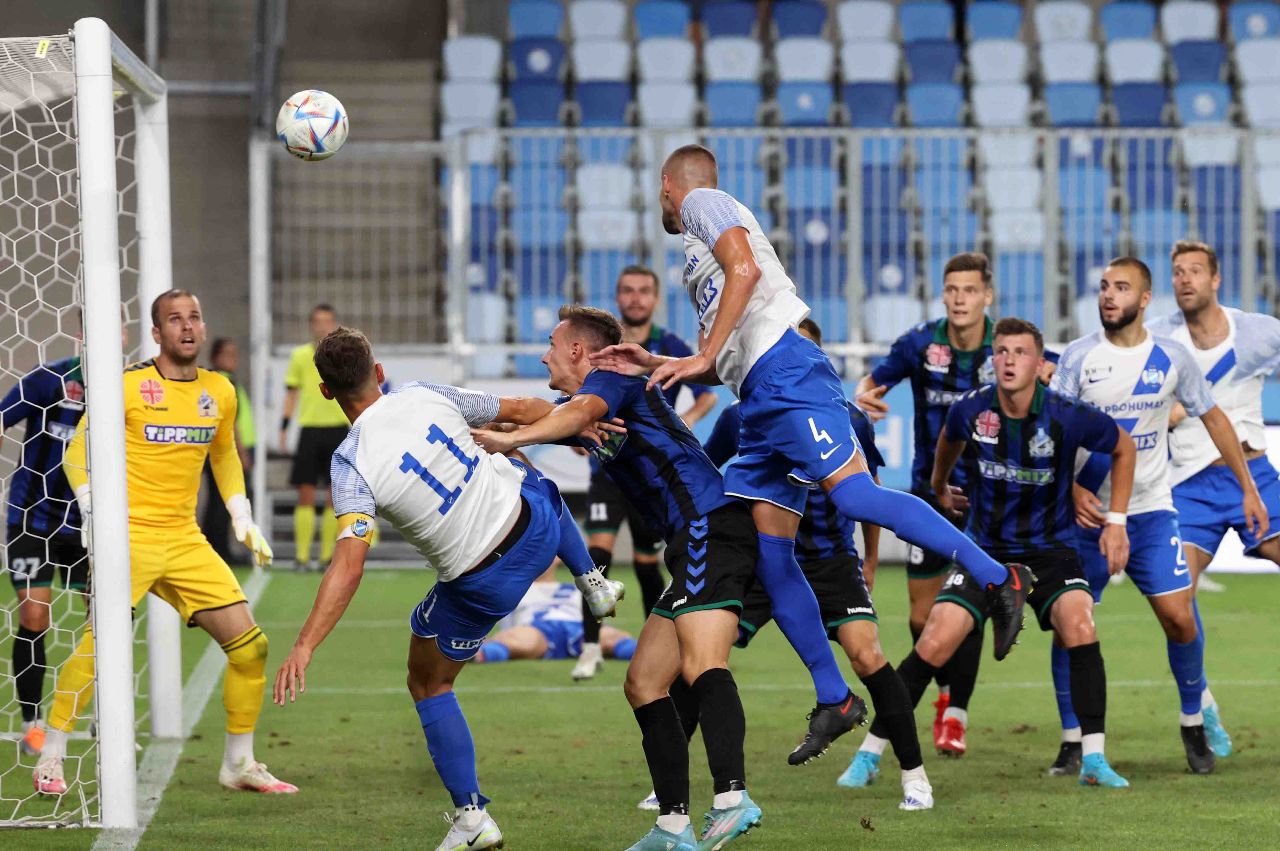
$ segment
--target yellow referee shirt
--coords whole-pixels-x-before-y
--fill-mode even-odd
[[[290,357],[285,382],[286,388],[299,390],[299,401],[296,417],[301,427],[349,427],[350,423],[337,402],[324,398],[319,389],[321,378],[314,363],[315,346],[309,342],[295,348]]]

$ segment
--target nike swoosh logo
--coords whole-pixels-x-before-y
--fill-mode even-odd
[[[1098,383],[1106,380],[1105,376],[1104,378],[1088,378],[1085,382],[1089,384]]]
[[[1012,577],[1014,590],[1021,590],[1020,578],[1018,572],[1013,569],[1009,569],[1010,576]]]
[[[821,459],[825,460],[829,457],[843,445],[839,444],[826,452],[820,454]]]
[[[1173,572],[1175,576],[1180,576],[1188,574],[1189,570],[1189,567],[1185,567],[1179,571],[1176,567]]]

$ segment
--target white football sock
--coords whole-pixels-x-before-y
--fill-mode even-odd
[[[913,769],[907,770],[902,770],[901,775],[901,782],[904,787],[910,782],[914,780],[919,780],[927,784],[929,782],[923,764]]]
[[[938,691],[939,697],[945,696],[949,698],[951,690],[949,684],[947,685],[942,685],[938,686]]]
[[[1093,754],[1102,754],[1104,750],[1105,733],[1095,733],[1086,735],[1082,737],[1082,755],[1087,756]]]
[[[1207,686],[1202,693],[1202,707],[1216,707],[1216,702],[1209,688]]]
[[[944,712],[944,720],[948,718],[953,718],[959,720],[961,724],[967,728],[967,710],[949,706]]]
[[[1071,728],[1063,729],[1061,741],[1066,742],[1072,742],[1079,743],[1082,739],[1082,730],[1079,726]]]
[[[663,830],[673,834],[681,834],[690,824],[690,817],[686,814],[674,814],[660,815],[657,819],[657,826]]]
[[[713,808],[718,809],[727,809],[738,805],[741,803],[744,793],[742,790],[734,790],[724,793],[715,793],[713,801]]]
[[[1204,725],[1203,713],[1199,712],[1190,715],[1179,712],[1179,721],[1180,725],[1185,727],[1200,726]]]
[[[236,770],[246,761],[253,762],[253,731],[248,733],[238,734],[226,733],[223,764],[227,769]]]
[[[49,758],[65,758],[68,736],[67,732],[51,727],[47,732],[41,755],[42,760]]]
[[[864,751],[879,755],[883,755],[888,744],[888,740],[877,736],[868,732],[859,750]]]

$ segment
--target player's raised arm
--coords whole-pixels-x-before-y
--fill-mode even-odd
[[[521,425],[528,425],[538,421],[551,412],[556,406],[552,402],[536,397],[499,397],[499,410],[493,421]]]

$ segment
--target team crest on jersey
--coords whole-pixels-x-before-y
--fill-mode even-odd
[[[983,410],[976,418],[972,435],[973,439],[980,442],[992,444],[998,443],[999,435],[1001,428],[1001,416],[992,410]]]
[[[1139,384],[1139,390],[1135,392],[1141,392],[1141,388],[1145,386],[1149,392],[1154,392],[1159,390],[1165,382],[1166,374],[1164,370],[1154,366],[1148,366],[1142,371]]]
[[[1034,458],[1045,458],[1052,457],[1055,451],[1055,444],[1051,437],[1047,434],[1042,426],[1039,426],[1029,445],[1029,453]]]
[[[146,404],[151,405],[156,405],[163,401],[165,393],[163,384],[153,379],[146,379],[139,384],[139,393]]]
[[[953,361],[952,349],[948,345],[937,343],[931,343],[927,348],[925,354],[925,368],[929,371],[937,373],[944,373],[948,371]]]
[[[82,410],[84,405],[85,391],[83,384],[80,381],[72,379],[68,379],[64,381],[64,400],[58,405],[61,407],[76,410]]]
[[[218,415],[218,407],[216,402],[210,394],[206,391],[202,391],[198,401],[198,416],[204,418],[216,418]]]

